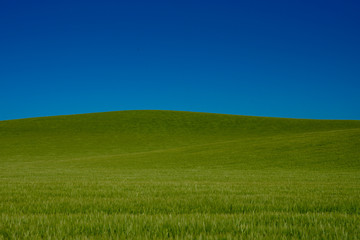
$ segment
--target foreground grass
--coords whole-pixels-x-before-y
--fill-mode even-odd
[[[253,118],[224,115],[146,111],[142,112],[127,112],[7,121],[0,122],[0,239],[155,239],[258,239],[360,239],[360,156],[359,149],[360,124],[356,121],[323,121]]]
[[[344,173],[333,173],[274,171],[191,170],[169,171],[150,170],[140,171],[96,171],[84,170],[58,172],[54,170],[38,171],[33,170],[21,175],[9,173],[2,177],[1,184],[0,232],[4,238],[24,239],[45,238],[124,238],[128,239],[149,238],[228,238],[279,238],[354,239],[359,238],[360,212],[360,176],[352,172]]]

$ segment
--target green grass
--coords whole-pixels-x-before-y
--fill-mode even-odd
[[[308,120],[254,117],[214,114],[167,111],[123,111],[115,112],[0,121],[0,239],[213,239],[360,239],[360,121]]]

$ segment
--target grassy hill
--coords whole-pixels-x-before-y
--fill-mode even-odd
[[[170,111],[123,111],[115,112],[87,114],[0,121],[0,238],[53,238],[58,239],[67,238],[183,238],[233,239],[242,238],[302,238],[347,239],[360,238],[359,227],[360,221],[360,121],[288,119]]]

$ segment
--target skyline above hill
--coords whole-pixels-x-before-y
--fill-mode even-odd
[[[145,109],[135,110],[129,109],[131,110],[108,111],[104,112],[91,112],[79,113],[69,114],[49,115],[30,117],[17,118],[0,120],[0,122],[30,120],[47,119],[51,119],[61,117],[77,117],[93,115],[106,114],[112,114],[128,112],[159,112],[167,113],[165,112],[172,113],[196,114],[213,115],[235,117],[256,118],[286,120],[294,120],[317,121],[321,122],[321,121],[344,122],[342,121],[349,122],[360,122],[356,119],[334,119],[306,118],[286,117],[260,116],[256,116],[236,114],[221,113],[209,112],[193,111],[171,110]]]
[[[332,1],[253,1],[249,2],[227,1],[126,1],[63,1],[57,2],[20,0],[16,1],[1,1],[0,6],[0,120],[99,112],[151,109],[217,113],[241,115],[312,119],[349,119],[360,120],[360,93],[360,60],[360,28],[360,3]]]

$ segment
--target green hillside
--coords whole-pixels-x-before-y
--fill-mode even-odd
[[[116,112],[87,114],[0,121],[0,238],[28,239],[41,238],[70,239],[112,238],[129,239],[180,238],[233,239],[244,238],[349,239],[360,238],[360,136],[360,121],[288,119],[171,111],[122,111]]]

